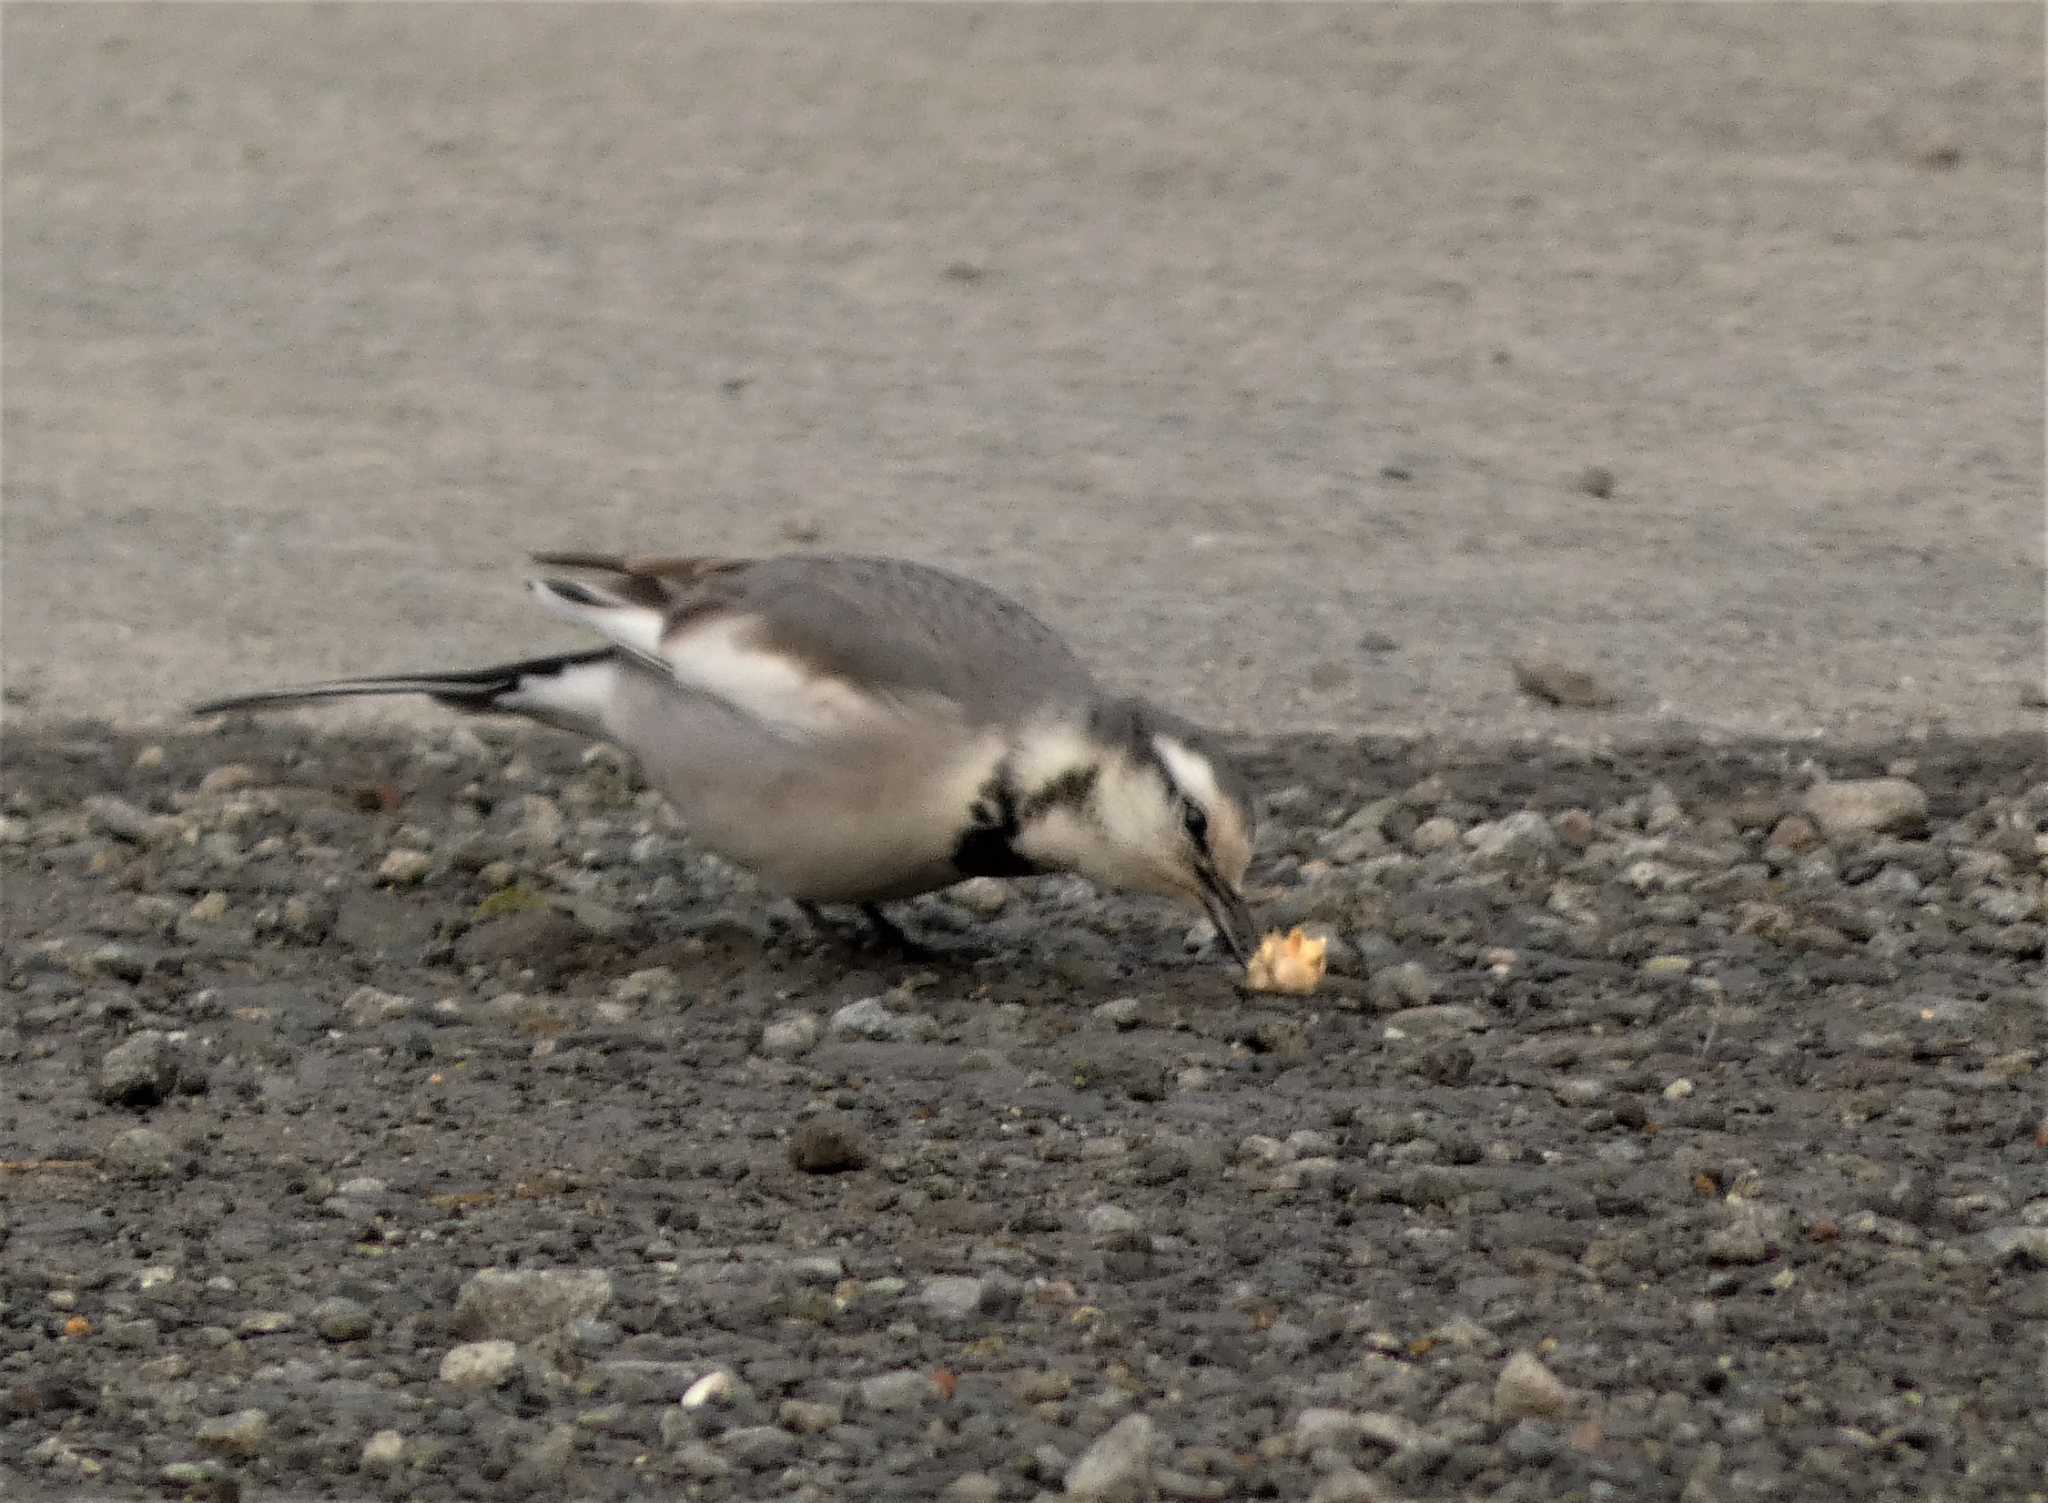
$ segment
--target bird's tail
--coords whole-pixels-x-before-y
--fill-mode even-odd
[[[610,647],[461,671],[408,673],[354,678],[256,691],[208,701],[192,706],[193,715],[294,707],[331,699],[386,695],[426,695],[443,706],[469,713],[512,713],[579,730],[592,730],[601,724],[619,661]]]

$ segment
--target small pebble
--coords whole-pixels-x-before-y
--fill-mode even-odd
[[[900,1412],[920,1407],[934,1398],[934,1386],[930,1374],[923,1371],[906,1369],[881,1374],[862,1380],[858,1390],[863,1408],[876,1413]]]
[[[777,1410],[778,1421],[785,1429],[802,1435],[821,1434],[842,1423],[845,1413],[839,1404],[790,1399],[784,1401]]]
[[[1769,1247],[1761,1230],[1752,1222],[1745,1220],[1710,1232],[1706,1240],[1706,1251],[1710,1262],[1727,1265],[1754,1265],[1766,1261],[1770,1255]]]
[[[542,1339],[564,1331],[577,1320],[597,1317],[614,1297],[612,1277],[604,1269],[486,1268],[470,1276],[459,1289],[449,1326],[458,1335],[472,1338],[493,1337],[509,1341]]]
[[[1534,656],[1518,656],[1509,660],[1515,684],[1527,696],[1557,707],[1588,709],[1606,709],[1618,704],[1618,695],[1591,670],[1555,658]]]
[[[398,1470],[404,1459],[405,1437],[396,1429],[383,1429],[372,1434],[364,1443],[359,1456],[359,1469],[375,1475],[388,1475]]]
[[[1461,837],[1460,827],[1453,821],[1442,816],[1434,816],[1419,823],[1411,833],[1408,842],[1411,849],[1419,854],[1426,854],[1456,845]]]
[[[108,1167],[136,1178],[162,1178],[173,1171],[173,1147],[163,1134],[146,1127],[134,1127],[118,1133],[109,1141],[103,1155]]]
[[[1368,996],[1375,1007],[1383,1011],[1395,1011],[1431,1005],[1435,995],[1435,986],[1427,970],[1420,962],[1410,960],[1383,967],[1373,973],[1368,984]]]
[[[423,881],[432,869],[432,858],[424,851],[402,847],[389,851],[377,868],[377,877],[380,882],[397,886],[415,885]]]
[[[1065,1486],[1068,1497],[1103,1500],[1107,1503],[1136,1503],[1151,1493],[1153,1476],[1152,1452],[1156,1441],[1154,1423],[1144,1414],[1128,1415],[1090,1445],[1066,1472]]]
[[[729,1403],[736,1393],[736,1383],[732,1373],[721,1369],[706,1374],[693,1382],[678,1401],[683,1409],[694,1409]]]
[[[985,918],[993,917],[1002,911],[1011,896],[1009,884],[995,878],[979,877],[957,884],[948,890],[947,896],[973,913]]]
[[[1125,996],[1100,1004],[1093,1009],[1093,1015],[1120,1031],[1128,1031],[1137,1028],[1142,1020],[1142,1005],[1137,998]]]
[[[337,1296],[322,1301],[314,1307],[311,1319],[314,1329],[325,1339],[335,1342],[346,1342],[367,1336],[373,1328],[373,1319],[370,1309],[362,1303],[353,1299]]]
[[[808,1011],[792,1011],[779,1014],[763,1026],[757,1051],[764,1057],[774,1059],[794,1059],[810,1051],[818,1043],[821,1033],[821,1022],[818,1014]]]
[[[1881,833],[1913,834],[1925,826],[1929,808],[1928,796],[1915,784],[1903,778],[1881,778],[1818,783],[1807,792],[1801,807],[1830,838]]]
[[[228,896],[224,891],[214,890],[195,902],[188,911],[188,917],[197,922],[206,923],[217,922],[225,917],[229,908]]]
[[[113,1104],[132,1107],[148,1107],[160,1103],[176,1090],[181,1080],[180,1052],[161,1031],[142,1030],[107,1052],[99,1065],[96,1093],[100,1100]]]
[[[923,1014],[897,1012],[888,1007],[881,997],[869,997],[839,1008],[830,1019],[829,1031],[836,1036],[851,1036],[878,1042],[916,1042],[934,1037],[939,1030],[936,1021]]]
[[[682,999],[683,987],[673,968],[662,966],[634,971],[616,982],[612,987],[613,996],[619,1001],[665,1008],[674,1006]]]
[[[1496,1380],[1493,1397],[1495,1411],[1501,1418],[1546,1417],[1563,1413],[1570,1405],[1570,1391],[1532,1352],[1518,1351],[1509,1358]]]
[[[789,1163],[799,1171],[809,1174],[828,1174],[855,1171],[867,1166],[869,1155],[863,1136],[853,1119],[836,1113],[822,1113],[802,1121],[791,1135],[788,1150]]]
[[[518,1347],[510,1340],[494,1339],[455,1346],[445,1354],[439,1368],[440,1381],[453,1387],[476,1390],[500,1387],[510,1379],[518,1366]]]
[[[982,1279],[965,1276],[941,1276],[928,1279],[920,1292],[919,1301],[926,1313],[942,1325],[957,1325],[971,1320],[978,1313],[983,1293]]]
[[[269,1433],[270,1421],[267,1412],[257,1408],[246,1408],[205,1421],[199,1428],[196,1435],[197,1442],[204,1448],[238,1456],[253,1456],[261,1451]]]

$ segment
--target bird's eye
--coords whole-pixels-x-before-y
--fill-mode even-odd
[[[1206,847],[1209,820],[1205,810],[1191,799],[1183,799],[1181,811],[1185,830],[1197,846]]]

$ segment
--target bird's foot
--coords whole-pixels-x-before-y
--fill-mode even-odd
[[[940,953],[912,936],[886,916],[877,904],[859,905],[866,926],[856,932],[828,920],[818,904],[798,899],[796,904],[816,933],[835,937],[843,942],[885,951],[906,960],[931,961],[942,958]]]

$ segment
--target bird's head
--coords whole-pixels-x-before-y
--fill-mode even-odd
[[[1105,885],[1175,897],[1205,910],[1235,956],[1247,959],[1256,943],[1256,925],[1240,889],[1252,854],[1255,817],[1251,788],[1198,728],[1138,701],[1115,701],[1097,708],[1084,725],[1058,727],[1017,747],[1013,769],[1019,801],[1014,849],[1040,868],[1073,871]]]

